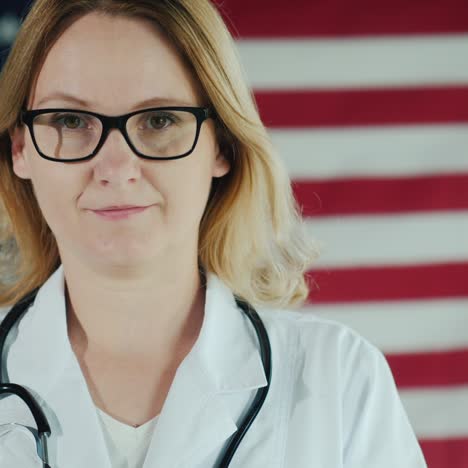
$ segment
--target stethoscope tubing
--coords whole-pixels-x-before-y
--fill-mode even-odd
[[[233,457],[238,447],[263,405],[267,396],[270,386],[272,370],[271,353],[271,348],[267,332],[262,321],[255,309],[246,302],[236,298],[237,305],[241,308],[250,320],[256,332],[260,347],[260,351],[264,369],[267,380],[267,386],[259,389],[256,394],[247,414],[237,430],[225,451],[219,463],[215,465],[215,468],[228,468]]]

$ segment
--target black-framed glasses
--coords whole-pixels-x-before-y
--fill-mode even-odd
[[[202,123],[213,116],[211,109],[206,107],[160,107],[143,109],[119,116],[109,116],[87,111],[62,108],[52,108],[21,111],[21,120],[28,126],[34,146],[41,157],[50,160],[65,163],[88,160],[95,156],[103,145],[111,129],[119,129],[133,152],[142,158],[156,160],[171,160],[185,157],[192,153],[198,141]]]

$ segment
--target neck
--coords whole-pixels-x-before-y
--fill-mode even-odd
[[[111,277],[101,274],[97,271],[84,270],[76,265],[63,264],[66,282],[67,318],[68,334],[74,350],[83,354],[97,353],[128,358],[134,357],[138,359],[157,355],[160,359],[170,359],[184,350],[190,349],[198,336],[203,321],[205,298],[205,288],[204,279],[196,263],[190,268],[175,267],[171,270],[164,270],[159,276],[152,271],[150,275],[142,273],[132,276]]]

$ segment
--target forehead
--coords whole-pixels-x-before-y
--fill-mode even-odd
[[[60,93],[70,94],[92,104],[92,110],[110,113],[125,113],[138,102],[153,98],[175,99],[178,104],[184,102],[188,105],[199,105],[200,95],[196,79],[184,62],[174,45],[152,24],[145,20],[122,17],[113,17],[92,13],[77,20],[61,35],[49,52],[39,73],[29,103],[34,109],[39,102],[41,107],[52,107],[67,103],[62,99],[43,100],[49,96]]]

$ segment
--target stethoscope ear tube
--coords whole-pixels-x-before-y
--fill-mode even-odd
[[[34,301],[38,291],[39,287],[29,293],[15,304],[13,308],[9,311],[5,317],[0,323],[0,358],[2,358],[5,344],[8,335],[10,331],[16,323],[18,323],[22,316],[27,310]],[[0,362],[0,383],[4,382],[3,369],[2,362]]]
[[[50,433],[50,427],[42,410],[30,392],[23,387],[12,383],[4,383],[3,366],[0,361],[0,395],[8,393],[16,395],[22,399],[27,405],[34,417],[39,434],[43,433],[49,435]],[[34,301],[39,288],[36,288],[17,303],[8,313],[4,319],[0,324],[0,360],[3,356],[4,348],[7,336],[15,323],[18,323],[22,316]]]
[[[5,383],[4,381],[2,360],[5,342],[9,332],[34,301],[39,288],[36,288],[16,304],[8,313],[4,319],[0,324],[0,395],[7,394],[12,394],[18,396],[27,405],[33,416],[36,424],[39,438],[42,446],[43,456],[43,468],[51,468],[48,463],[47,442],[46,436],[50,436],[51,430],[44,412],[30,392],[25,388],[19,385],[12,383]]]
[[[237,305],[243,310],[252,323],[256,332],[259,341],[261,357],[267,380],[267,386],[258,390],[256,394],[253,402],[249,411],[231,440],[228,447],[217,464],[215,464],[215,468],[228,468],[229,465],[238,447],[263,405],[269,391],[271,379],[271,348],[267,332],[257,312],[250,306],[248,302],[236,298]]]
[[[50,427],[44,414],[41,407],[38,404],[30,392],[25,388],[19,385],[11,383],[0,383],[0,395],[7,394],[12,394],[17,396],[22,399],[24,403],[26,403],[34,418],[37,428],[39,435],[44,434],[49,436],[51,432]]]

